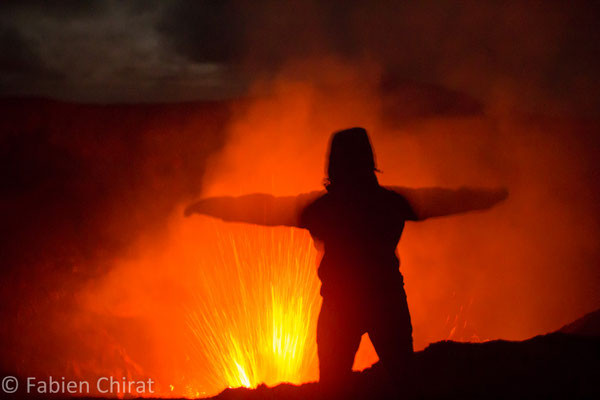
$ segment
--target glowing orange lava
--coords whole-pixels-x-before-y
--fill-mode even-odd
[[[198,283],[198,292],[187,314],[187,324],[191,333],[190,344],[194,351],[192,358],[209,365],[208,383],[217,387],[255,387],[262,382],[271,385],[283,382],[300,383],[317,379],[316,348],[315,338],[316,318],[320,305],[315,264],[316,253],[307,232],[283,228],[271,229],[252,226],[239,227],[224,232],[216,231],[218,245],[214,253],[195,269],[196,274],[189,278]]]

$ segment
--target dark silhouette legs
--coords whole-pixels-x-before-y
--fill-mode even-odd
[[[358,349],[363,331],[360,326],[356,321],[359,318],[354,318],[350,315],[341,302],[329,299],[324,299],[318,319],[317,330],[317,338],[320,376],[320,381],[330,386],[335,387],[342,386],[348,383],[350,376],[355,354]]]
[[[414,382],[412,327],[406,297],[403,290],[386,296],[380,304],[377,312],[372,320],[368,330],[369,336],[383,367],[388,373],[392,387],[392,391],[404,398],[413,398],[415,389]]]
[[[320,374],[320,381],[331,388],[345,388],[350,382],[352,365],[363,333],[367,332],[383,366],[390,376],[392,382],[402,390],[409,382],[412,371],[413,348],[411,320],[403,288],[392,292],[386,292],[373,296],[366,301],[358,302],[354,300],[324,297],[317,328],[317,338]]]

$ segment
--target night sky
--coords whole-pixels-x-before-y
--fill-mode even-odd
[[[88,102],[154,102],[229,98],[242,94],[253,80],[274,75],[285,65],[295,61],[334,56],[348,63],[367,60],[379,66],[385,75],[396,80],[430,83],[465,92],[479,99],[501,99],[523,110],[551,114],[597,115],[599,98],[600,40],[597,19],[600,10],[596,1],[482,2],[427,1],[414,4],[389,1],[374,2],[260,1],[74,1],[4,1],[0,7],[0,91],[3,95],[38,96]]]

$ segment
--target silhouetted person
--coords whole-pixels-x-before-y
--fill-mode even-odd
[[[237,197],[218,197],[204,199],[188,207],[184,214],[199,213],[218,217],[226,221],[238,221],[272,226],[283,225],[308,229],[318,248],[324,252],[318,270],[323,300],[317,327],[317,338],[320,375],[320,381],[332,387],[341,387],[348,381],[356,352],[362,335],[367,332],[383,366],[397,383],[406,382],[410,372],[413,350],[411,321],[396,249],[406,221],[420,221],[433,217],[489,208],[507,197],[506,189],[495,190],[463,188],[459,189],[383,187],[378,184],[373,153],[367,133],[363,128],[352,128],[334,133],[330,146],[326,190],[287,197],[276,197],[266,194],[254,194]]]

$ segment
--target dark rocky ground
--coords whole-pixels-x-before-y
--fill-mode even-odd
[[[600,399],[600,309],[585,316],[553,333],[542,335],[523,341],[509,341],[499,340],[482,343],[461,343],[449,341],[434,343],[416,355],[415,397],[419,399],[518,399],[522,398],[533,399],[547,398],[566,399]],[[273,388],[261,387],[254,390],[242,389],[228,389],[213,398],[218,400],[259,399],[298,399],[325,398],[322,387],[316,382],[297,386],[283,384]],[[380,365],[376,364],[372,368],[355,374],[351,394],[339,397],[359,399],[403,398],[402,394],[392,394]]]
[[[500,340],[483,343],[460,343],[448,341],[436,343],[416,354],[416,358],[415,397],[419,399],[512,399],[527,398],[600,399],[600,338],[567,334],[557,332],[520,342],[513,342]],[[298,386],[282,385],[272,388],[260,387],[255,390],[241,389],[228,389],[213,399],[299,399],[322,398],[323,389],[315,383]],[[376,364],[370,369],[356,374],[352,394],[340,397],[360,399],[376,399],[405,397],[393,394],[386,382],[380,366]]]
[[[600,399],[600,309],[550,334],[537,336],[526,341],[509,341],[499,340],[482,343],[461,343],[449,341],[434,343],[422,351],[416,353],[415,398],[422,399],[550,399]],[[223,400],[258,399],[297,399],[328,398],[318,383],[309,383],[299,386],[284,384],[272,388],[260,387],[254,390],[244,389],[228,389],[212,399]],[[393,394],[385,379],[385,373],[378,363],[371,368],[354,374],[353,389],[341,398],[365,399],[403,398],[402,394]]]
[[[408,398],[425,399],[600,399],[600,337],[597,332],[600,327],[600,309],[585,316],[553,333],[538,336],[522,341],[512,341],[498,340],[481,343],[464,343],[445,341],[432,344],[422,351],[416,353],[416,366],[414,380],[414,395],[394,392],[387,381],[383,370],[379,364],[361,372],[354,373],[353,381],[345,394],[328,393],[318,382],[299,385],[283,384],[270,388],[263,385],[255,389],[238,388],[226,390],[211,399],[218,400],[234,400],[323,399],[327,398],[368,399]]]

